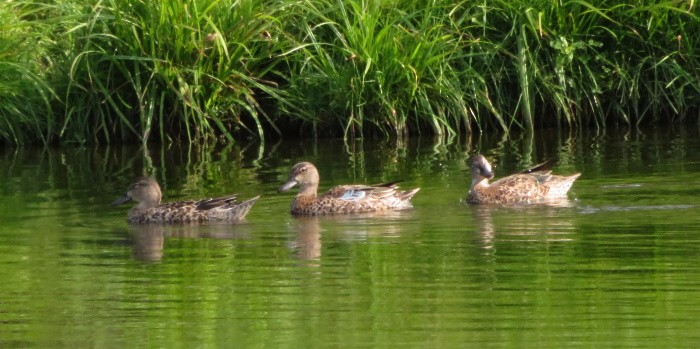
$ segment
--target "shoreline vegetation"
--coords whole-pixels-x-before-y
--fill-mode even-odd
[[[474,132],[504,132],[548,127],[600,129],[612,125],[700,122],[700,16],[696,1],[630,1],[621,3],[601,1],[488,1],[478,2],[381,0],[237,1],[56,0],[43,2],[7,1],[0,4],[0,144],[108,143],[219,139],[231,141],[248,138],[339,136],[343,137],[429,135],[451,137]]]

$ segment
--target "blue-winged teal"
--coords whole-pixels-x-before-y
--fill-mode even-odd
[[[286,191],[298,184],[300,188],[298,193],[291,206],[291,213],[295,215],[312,215],[345,214],[382,212],[412,208],[410,201],[419,188],[406,191],[399,191],[395,182],[373,185],[342,185],[334,187],[322,195],[317,196],[319,180],[319,175],[315,166],[308,162],[302,162],[293,166],[287,182],[280,187],[278,191]]]
[[[240,203],[236,201],[236,196],[232,195],[209,199],[171,202],[160,204],[162,194],[158,184],[153,178],[145,177],[130,185],[125,196],[119,198],[113,202],[112,206],[120,205],[131,200],[138,202],[136,206],[129,210],[127,218],[129,223],[187,223],[213,221],[237,222],[243,220],[248,212],[259,196]]]
[[[494,173],[489,162],[481,155],[475,155],[468,160],[472,180],[467,200],[471,204],[531,203],[558,201],[565,198],[568,191],[574,182],[581,174],[577,173],[569,176],[551,175],[551,169],[555,161],[549,161],[519,173],[498,180],[490,184],[488,180],[494,177]]]

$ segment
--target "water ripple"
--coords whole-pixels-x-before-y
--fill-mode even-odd
[[[681,210],[690,209],[698,207],[698,205],[684,204],[670,204],[668,205],[644,205],[622,206],[611,205],[598,207],[588,206],[580,206],[579,208],[581,213],[587,214],[599,212],[604,211],[613,212],[626,211],[636,211],[659,210]]]

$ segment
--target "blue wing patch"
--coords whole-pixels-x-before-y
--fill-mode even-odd
[[[367,193],[363,190],[359,190],[351,189],[345,192],[339,199],[341,200],[348,201],[357,201],[365,197]]]

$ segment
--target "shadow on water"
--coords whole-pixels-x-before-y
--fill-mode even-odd
[[[435,176],[443,177],[452,169],[465,167],[464,162],[471,153],[482,152],[493,162],[498,175],[505,175],[549,158],[558,158],[557,171],[564,173],[580,171],[585,175],[581,179],[609,179],[603,186],[628,185],[620,175],[661,172],[671,174],[697,169],[697,163],[688,163],[692,149],[687,140],[697,136],[697,130],[667,129],[651,132],[626,131],[586,135],[572,132],[552,131],[530,136],[492,137],[487,134],[478,137],[466,138],[450,144],[434,143],[428,140],[412,139],[402,147],[398,142],[357,140],[349,143],[321,141],[287,141],[274,144],[251,143],[242,147],[235,144],[188,144],[154,145],[146,150],[129,146],[41,148],[0,148],[0,178],[8,184],[0,188],[7,193],[32,192],[43,189],[71,191],[82,190],[98,194],[119,192],[138,176],[147,174],[154,175],[167,188],[171,187],[185,194],[196,194],[226,188],[220,192],[229,192],[232,188],[263,185],[282,180],[291,165],[302,159],[319,164],[322,178],[331,181],[341,178],[357,182],[372,179],[401,179],[419,181],[433,180]]]

